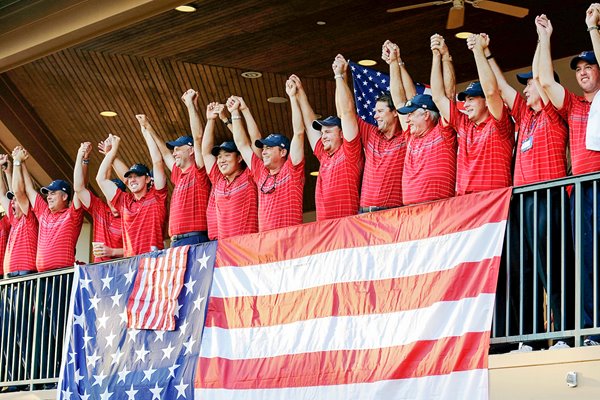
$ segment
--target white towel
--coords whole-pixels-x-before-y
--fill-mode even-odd
[[[600,151],[600,97],[596,94],[592,102],[589,113],[587,122],[586,133],[586,148],[589,150]]]

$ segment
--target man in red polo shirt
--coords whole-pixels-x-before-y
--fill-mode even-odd
[[[164,249],[163,230],[167,216],[166,203],[167,199],[166,176],[163,161],[160,152],[148,130],[149,123],[145,115],[136,115],[151,156],[154,174],[154,185],[151,185],[150,171],[146,165],[138,163],[133,165],[124,175],[129,193],[122,192],[109,178],[110,169],[117,155],[120,138],[113,135],[109,135],[110,148],[100,166],[97,175],[97,181],[106,198],[120,214],[123,221],[123,236],[124,256],[127,257],[152,251]]]
[[[467,43],[474,55],[480,80],[470,84],[465,91],[458,94],[458,99],[464,102],[465,114],[458,110],[455,100],[448,98],[444,87],[441,62],[444,38],[436,34],[431,37],[431,47],[433,55],[431,78],[432,97],[443,118],[456,130],[458,138],[458,147],[456,181],[456,194],[460,195],[504,187],[511,185],[511,165],[514,142],[514,132],[509,113],[501,97],[496,80],[484,54],[485,38],[480,35],[471,35]]]
[[[396,44],[386,41],[382,49],[382,58],[390,65],[390,90],[395,104],[405,104],[398,111],[401,126],[407,138],[407,146],[402,177],[402,185],[403,201],[405,205],[451,197],[455,195],[456,169],[456,135],[453,129],[442,123],[439,113],[430,95],[426,94],[416,95],[416,87],[409,73],[400,58],[399,49]],[[406,96],[413,96],[410,100],[406,102]]]
[[[103,201],[86,188],[88,176],[89,155],[92,149],[91,142],[86,142],[81,144],[77,154],[74,169],[74,179],[73,177],[75,195],[79,200],[85,210],[92,216],[93,224],[93,248],[94,262],[101,262],[106,261],[123,256],[123,247],[122,220],[118,211],[112,206]],[[122,181],[116,179],[112,181],[124,192],[126,188]]]
[[[25,161],[28,156],[26,151],[18,146],[13,152],[13,187],[15,196],[22,209],[26,209],[25,202],[29,202],[39,222],[39,229],[36,259],[37,271],[42,272],[59,268],[72,266],[75,261],[75,249],[83,221],[83,211],[77,198],[72,198],[72,189],[68,182],[61,180],[55,180],[47,186],[41,188],[40,192],[47,196],[47,203],[34,188],[31,180],[24,177],[28,174]]]
[[[175,140],[164,143],[149,125],[148,129],[160,151],[165,165],[171,172],[171,177],[174,187],[170,202],[169,225],[169,233],[172,247],[205,242],[208,240],[207,229],[207,209],[210,190],[210,182],[204,164],[201,148],[203,129],[197,107],[198,93],[192,89],[188,89],[181,97],[188,111],[190,125],[192,136],[181,136]]]
[[[12,167],[7,154],[0,154],[0,168],[3,172],[0,177],[0,204],[4,212],[0,216],[0,266],[3,266],[0,270],[0,276],[8,276],[8,264],[4,264],[5,255],[6,253],[8,240],[11,228],[10,217],[9,215],[10,201],[7,196],[9,190],[7,185],[12,185]],[[6,175],[7,181],[3,180]]]
[[[351,141],[359,135],[365,154],[365,163],[363,175],[359,212],[369,212],[402,205],[402,177],[406,147],[406,139],[402,132],[398,118],[396,109],[390,96],[386,94],[379,96],[373,110],[377,126],[372,126],[357,116],[353,95],[346,81],[348,64],[342,55],[337,55],[332,65],[336,87],[336,97],[337,113],[341,118],[342,130],[347,141]]]
[[[600,151],[589,149],[586,143],[587,135],[596,133],[600,127],[591,125],[588,133],[588,119],[594,98],[600,90],[600,69],[595,55],[600,53],[600,33],[598,29],[600,22],[600,5],[592,4],[586,12],[585,22],[591,39],[594,51],[584,51],[571,60],[570,67],[574,70],[577,82],[583,92],[583,96],[579,96],[569,91],[554,80],[550,46],[550,38],[553,30],[552,25],[545,15],[536,17],[535,22],[540,46],[539,73],[540,82],[550,101],[557,109],[559,113],[568,123],[571,161],[573,175],[577,175],[600,171]],[[600,191],[594,188],[594,182],[584,182],[581,187],[581,200],[576,198],[576,192],[572,196],[572,219],[575,225],[575,208],[578,199],[581,203],[582,263],[583,303],[583,328],[594,327],[594,317],[599,318],[600,300],[594,305],[594,284],[598,284],[597,265],[594,265],[594,241],[600,236],[600,207],[594,207],[594,202],[600,195]],[[600,345],[600,335],[592,335],[583,342],[587,345]]]
[[[295,83],[297,90],[296,97],[299,102],[303,121],[308,139],[314,154],[319,161],[320,165],[315,188],[316,217],[317,221],[356,215],[359,207],[359,194],[360,180],[364,162],[360,138],[356,135],[353,140],[348,140],[341,129],[341,120],[336,116],[330,116],[321,120],[316,120],[315,114],[300,80],[296,75],[291,75],[289,79]]]
[[[225,141],[218,146],[214,146],[214,136],[215,122],[223,105],[212,101],[207,107],[206,115],[207,119],[202,145],[202,153],[213,187],[217,219],[218,239],[239,235],[258,232],[257,189],[250,171],[246,166],[239,151],[233,141]]]
[[[231,97],[227,103],[227,107],[232,116],[234,141],[244,160],[251,170],[254,181],[258,188],[258,210],[259,232],[301,224],[302,220],[302,201],[304,181],[304,129],[298,101],[296,97],[296,84],[289,79],[286,83],[286,91],[289,97],[292,110],[292,122],[294,134],[291,144],[288,138],[281,134],[276,133],[255,141],[255,146],[262,150],[262,159],[255,154],[241,119],[240,102],[237,97]]]
[[[36,258],[38,235],[38,222],[32,210],[27,198],[26,197],[23,206],[25,211],[23,212],[12,191],[7,191],[3,187],[4,193],[0,193],[1,203],[2,207],[6,210],[8,220],[10,224],[10,231],[7,240],[6,248],[3,261],[4,269],[4,275],[7,277],[13,277],[36,272]],[[4,170],[8,182],[12,183],[12,165],[6,154],[0,157],[0,163],[7,165]],[[28,175],[24,179],[30,179]]]

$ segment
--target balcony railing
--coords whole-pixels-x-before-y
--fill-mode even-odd
[[[598,298],[598,228],[596,218],[600,201],[598,197],[600,174],[591,174],[514,188],[499,279],[491,342],[494,346],[514,343],[568,339],[576,346],[582,345],[585,337],[600,333]],[[58,381],[63,341],[73,276],[73,268],[35,274],[0,281],[0,315],[1,319],[0,344],[0,391],[12,388],[29,390],[51,386]],[[592,267],[587,276],[583,264],[586,259]]]

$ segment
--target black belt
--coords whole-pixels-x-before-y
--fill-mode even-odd
[[[389,209],[389,207],[371,206],[367,206],[365,207],[360,207],[359,210],[360,213],[365,213],[383,210]]]
[[[207,231],[193,231],[186,233],[182,234],[174,235],[171,237],[171,241],[173,242],[187,238],[196,236],[205,235],[207,234]]]

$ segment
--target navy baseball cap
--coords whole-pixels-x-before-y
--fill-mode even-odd
[[[193,138],[190,136],[182,136],[173,141],[166,142],[166,146],[171,150],[173,150],[175,146],[176,147],[182,146],[185,145],[193,146],[194,144]]]
[[[6,197],[10,200],[11,200],[15,197],[14,192],[10,191],[9,190],[6,194]]]
[[[135,174],[138,176],[150,176],[150,172],[149,168],[145,165],[140,163],[137,163],[130,167],[130,168],[124,175],[124,177],[128,178],[131,173]]]
[[[71,185],[67,182],[63,180],[53,180],[48,186],[40,188],[40,192],[45,195],[52,191],[62,191],[68,195],[70,196],[72,193]]]
[[[222,150],[229,153],[233,153],[235,152],[239,154],[239,149],[238,151],[237,147],[233,141],[225,141],[219,145],[212,148],[211,152],[214,157],[218,156],[219,152]]]
[[[593,51],[583,51],[578,55],[573,58],[570,63],[570,68],[574,71],[577,67],[577,63],[582,60],[585,61],[590,64],[598,64],[596,57]]]
[[[117,178],[118,179],[114,179],[110,180],[122,191],[125,192],[126,190],[126,186],[124,183],[124,182]]]
[[[259,148],[263,148],[264,146],[275,147],[277,146],[283,149],[289,150],[290,143],[289,139],[285,136],[278,133],[274,133],[267,136],[266,138],[257,140],[255,142],[255,146]]]
[[[533,74],[531,70],[529,72],[517,74],[516,75],[518,82],[519,82],[524,85],[527,85],[528,80],[533,78]],[[558,74],[554,71],[554,78],[557,83],[560,83],[560,79]]]
[[[457,97],[459,101],[464,101],[466,97],[485,97],[483,90],[479,81],[474,81],[469,84],[465,91],[459,93]]]
[[[312,125],[313,129],[321,131],[322,127],[328,127],[337,126],[341,128],[341,120],[339,117],[335,116],[328,116],[328,117],[322,120],[313,120]]]
[[[438,111],[437,107],[433,101],[432,96],[427,94],[419,94],[421,95],[416,95],[410,100],[406,102],[405,106],[398,109],[397,111],[401,114],[407,114],[412,112],[418,109],[422,109],[432,111]]]

